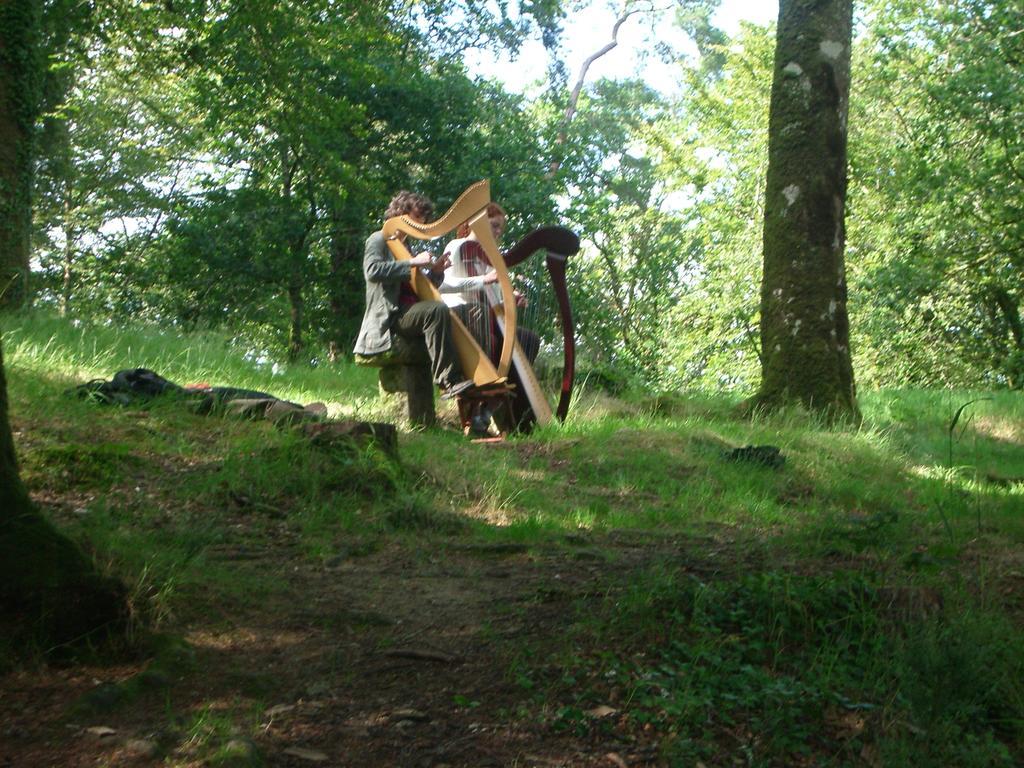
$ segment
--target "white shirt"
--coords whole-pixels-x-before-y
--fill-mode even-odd
[[[467,267],[462,255],[462,245],[472,238],[458,238],[448,243],[443,253],[451,259],[451,266],[446,269],[443,281],[439,288],[443,301],[450,307],[462,306],[468,303],[464,294],[483,289],[485,285],[483,275],[471,276],[467,274]]]

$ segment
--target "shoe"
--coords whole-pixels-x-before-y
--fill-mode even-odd
[[[451,385],[445,389],[441,396],[441,399],[446,400],[452,399],[474,387],[473,381],[467,379]]]
[[[483,407],[471,417],[469,428],[470,434],[478,437],[490,435],[490,428],[492,416],[491,412],[487,408]]]

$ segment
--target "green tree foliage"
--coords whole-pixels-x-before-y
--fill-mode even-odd
[[[134,313],[140,308],[134,291],[153,283],[149,278],[136,283],[149,252],[176,201],[187,192],[192,169],[201,157],[199,127],[178,108],[183,99],[182,77],[164,43],[177,37],[161,35],[161,29],[173,30],[162,6],[153,4],[145,14],[135,3],[113,2],[94,5],[84,4],[72,26],[49,36],[51,69],[43,125],[36,223],[37,253],[42,269],[44,297],[58,302],[65,311],[105,315]],[[62,35],[68,44],[61,48]]]
[[[855,90],[852,100],[851,131],[853,174],[850,262],[858,298],[852,321],[860,330],[864,371],[876,383],[1024,384],[1024,339],[1020,315],[1024,294],[1022,200],[1024,181],[1020,117],[1024,104],[1024,40],[1020,34],[1022,15],[1017,4],[974,0],[939,5],[925,13],[913,3],[891,0],[871,4],[865,18],[870,21],[855,63]]]
[[[640,82],[608,80],[584,85],[571,122],[564,122],[569,93],[566,67],[552,67],[548,91],[534,101],[469,76],[462,62],[466,50],[491,47],[511,58],[529,35],[541,36],[554,63],[560,62],[562,28],[586,3],[371,0],[177,0],[155,3],[49,0],[42,4],[41,39],[50,68],[36,85],[39,147],[34,258],[42,299],[83,315],[131,315],[188,327],[227,326],[252,346],[302,359],[349,352],[362,310],[361,247],[394,190],[413,187],[433,197],[441,210],[472,181],[490,177],[495,198],[511,212],[509,242],[534,225],[561,221],[582,233],[585,251],[570,264],[583,361],[645,385],[753,390],[759,380],[759,282],[774,28],[743,25],[732,40],[712,25],[713,0],[689,0],[676,6],[677,37],[695,42],[700,56],[682,60],[677,94],[668,98]],[[854,363],[864,384],[988,383],[1021,386],[1024,337],[1020,210],[1020,15],[1010,4],[972,0],[925,8],[905,0],[863,2],[853,64],[847,253]],[[644,2],[617,5],[630,24],[654,17]]]
[[[847,262],[854,364],[863,385],[986,384],[1020,386],[1021,284],[1019,208],[1021,196],[1020,140],[1014,117],[1022,110],[1020,14],[1002,3],[962,2],[929,9],[897,0],[881,0],[858,6],[861,18],[854,48],[849,137],[850,179],[847,219]],[[681,195],[693,266],[684,272],[684,288],[667,325],[665,370],[674,385],[751,390],[757,382],[757,284],[760,277],[760,221],[766,159],[767,104],[774,30],[745,24],[735,38],[712,50],[722,55],[719,71],[710,75],[698,64],[685,67],[680,100],[668,129],[660,171]]]
[[[572,191],[566,215],[585,238],[584,256],[574,262],[574,293],[579,329],[589,363],[621,377],[652,382],[657,376],[661,353],[660,325],[678,293],[682,223],[679,217],[664,210],[670,192],[657,165],[654,148],[660,136],[658,121],[666,106],[658,94],[639,81],[600,80],[581,97],[579,111],[570,126],[559,171]]]
[[[97,11],[79,29],[87,54],[67,66],[80,69],[83,81],[54,114],[68,138],[63,160],[55,149],[48,188],[49,214],[40,221],[52,297],[86,311],[143,314],[159,321],[195,325],[227,324],[273,351],[286,349],[294,360],[329,341],[335,351],[349,349],[362,309],[362,239],[376,226],[387,199],[399,188],[417,188],[446,206],[469,183],[485,176],[494,179],[495,193],[528,225],[551,222],[554,186],[543,176],[541,138],[519,100],[491,84],[471,81],[461,65],[462,49],[491,42],[515,47],[529,15],[486,14],[475,4],[257,1],[205,3],[113,4]],[[462,19],[443,28],[441,18]]]
[[[711,49],[719,61],[717,76],[708,78],[701,63],[683,69],[683,91],[674,118],[666,122],[665,140],[660,148],[664,174],[683,205],[684,228],[682,290],[666,318],[664,372],[666,385],[749,391],[760,376],[758,330],[764,183],[767,167],[768,102],[774,41],[774,29],[744,24],[734,40]]]

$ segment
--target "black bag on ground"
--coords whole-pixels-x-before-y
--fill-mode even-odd
[[[149,398],[169,394],[182,394],[186,391],[180,386],[169,381],[153,371],[143,368],[120,370],[114,376],[111,383],[120,391],[128,391],[142,398]]]
[[[170,394],[183,395],[186,390],[145,367],[118,371],[110,381],[95,379],[85,384],[66,390],[64,394],[76,396],[81,399],[90,399],[100,403],[127,405]]]

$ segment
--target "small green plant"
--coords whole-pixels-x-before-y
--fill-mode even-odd
[[[172,611],[172,601],[176,586],[176,578],[172,575],[161,577],[156,575],[151,563],[147,563],[138,574],[134,582],[130,587],[127,602],[130,618],[128,623],[129,643],[134,645],[142,632],[159,629],[170,618]]]
[[[973,399],[960,405],[952,417],[949,424],[948,431],[948,453],[947,468],[952,469],[953,465],[954,443],[960,441],[965,433],[974,417],[973,412],[968,418],[963,425],[957,434],[956,429],[965,410],[975,403],[985,401],[989,401],[993,398],[987,397],[983,397]]]

